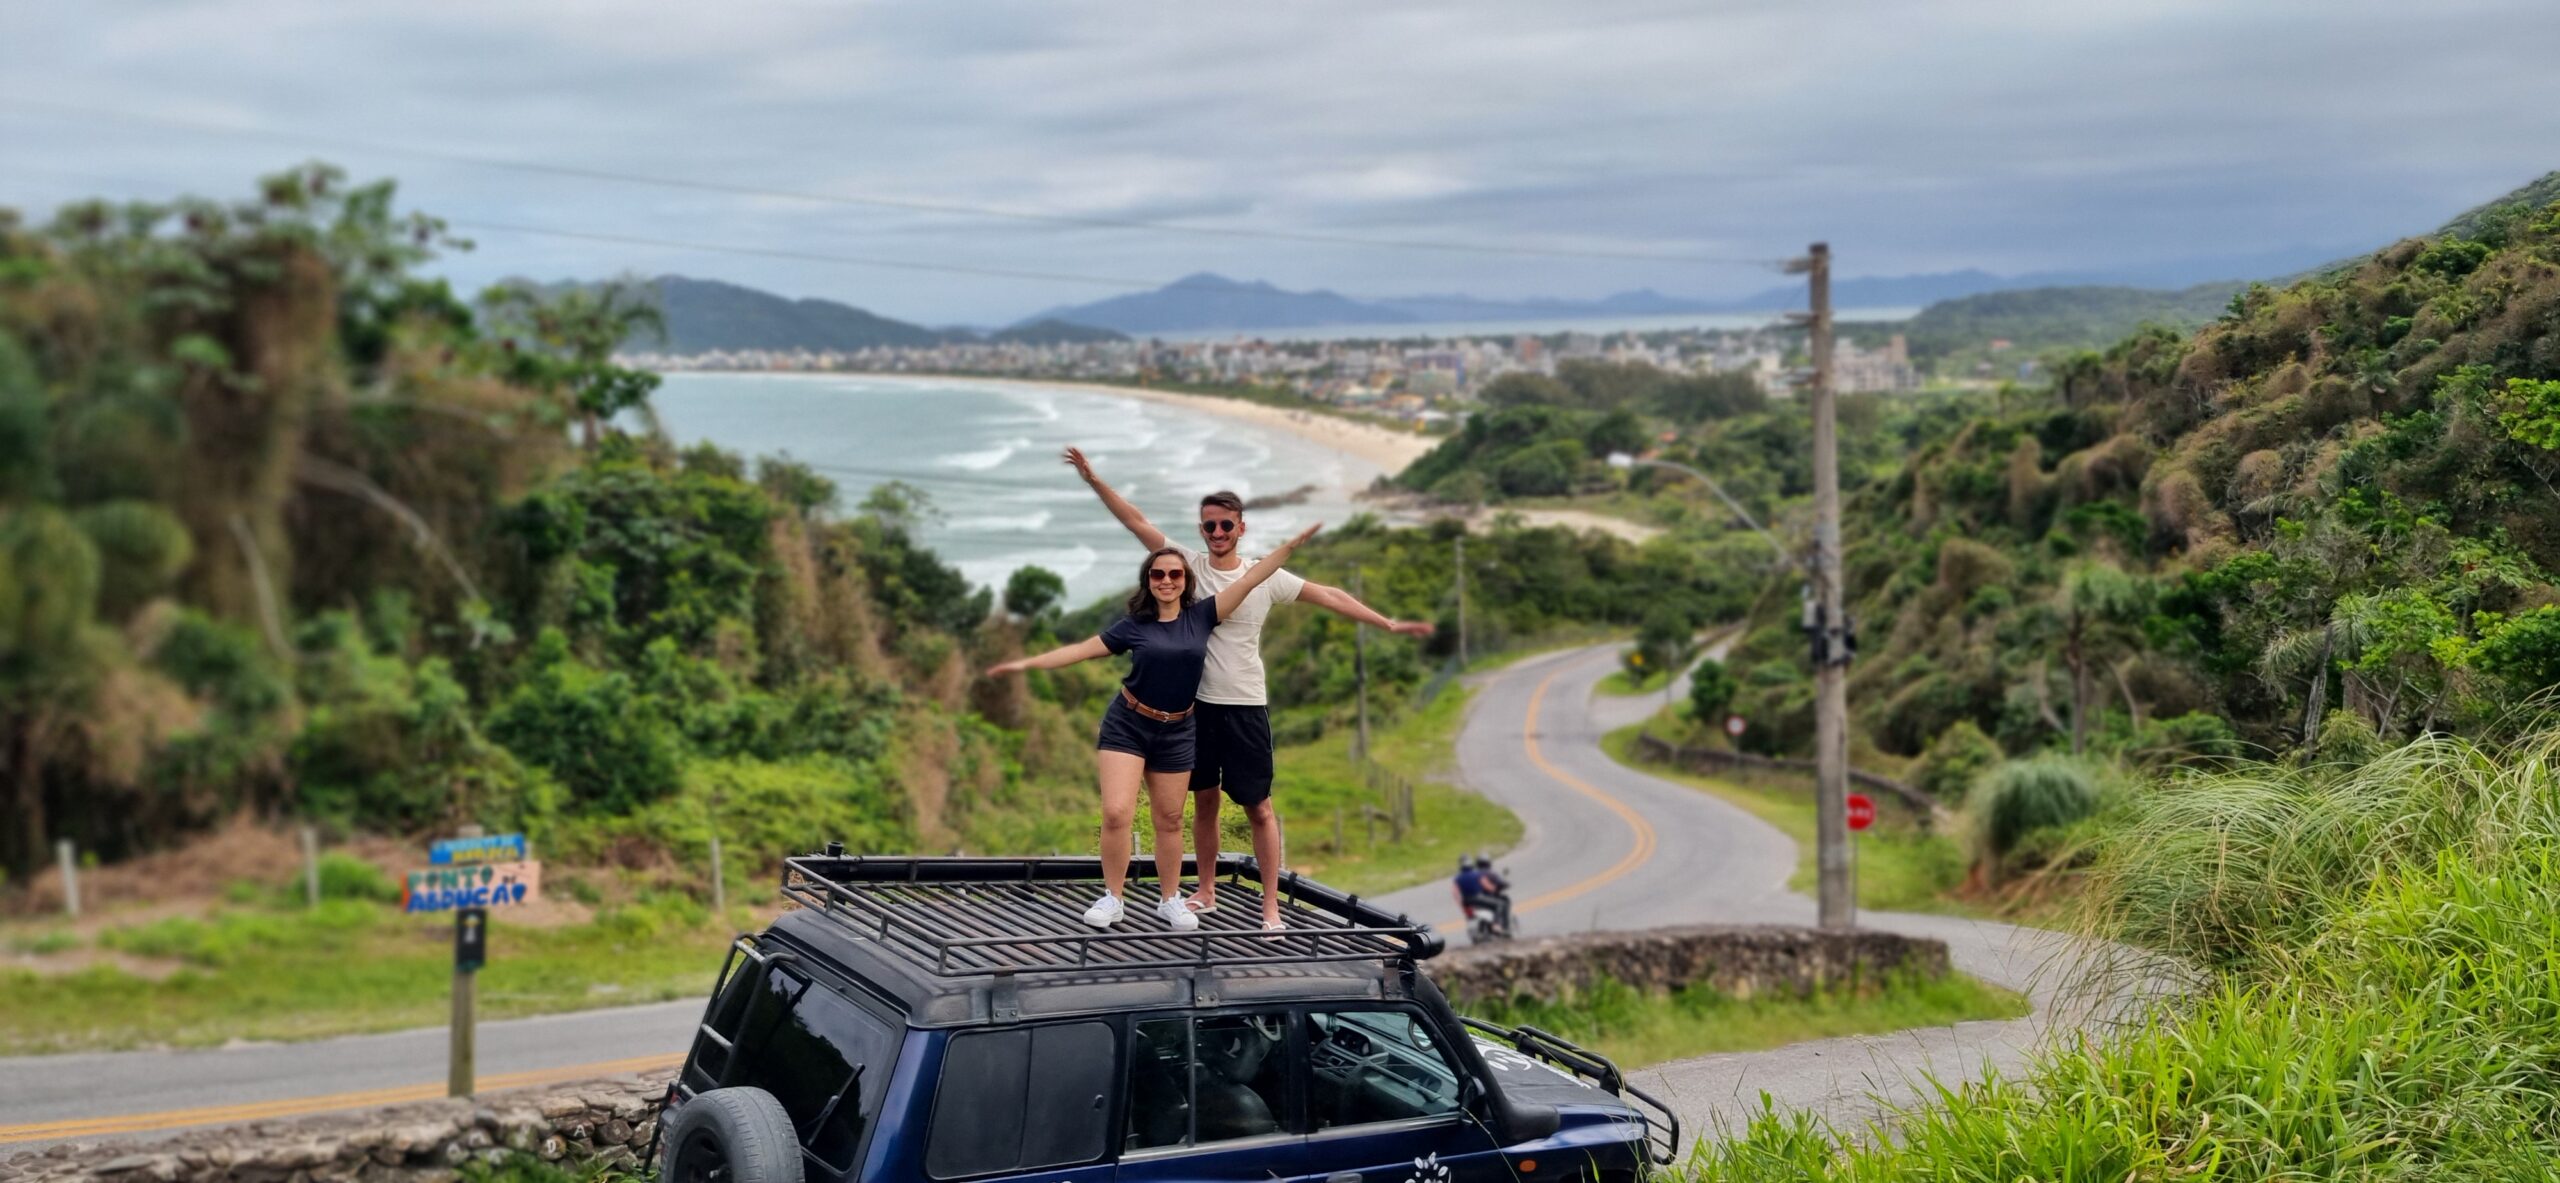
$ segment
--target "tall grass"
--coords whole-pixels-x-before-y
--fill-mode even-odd
[[[1808,1117],[1768,1113],[1728,1141],[1701,1148],[1686,1175],[1716,1180],[2560,1179],[2560,767],[2560,734],[2496,750],[2449,738],[2423,741],[2355,767],[2244,766],[2156,785],[2127,799],[2092,871],[2088,931],[2167,953],[2196,972],[2196,991],[2130,1028],[2051,1050],[2018,1075],[1942,1091],[1934,1104],[1894,1115],[1884,1131],[1836,1131]]]

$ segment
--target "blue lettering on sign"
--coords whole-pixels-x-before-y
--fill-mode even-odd
[[[487,907],[520,904],[526,899],[527,889],[523,884],[510,883],[496,885],[415,890],[410,893],[405,911],[413,913],[441,912],[464,907]]]
[[[460,863],[524,861],[528,856],[528,846],[522,832],[502,835],[437,840],[430,847],[430,863],[437,865],[450,865]]]

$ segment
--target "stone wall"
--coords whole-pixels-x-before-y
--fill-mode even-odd
[[[102,1183],[447,1183],[472,1159],[496,1163],[517,1152],[549,1161],[636,1166],[653,1133],[655,1106],[674,1074],[671,1070],[392,1107],[183,1132],[161,1140],[72,1141],[0,1159],[0,1183],[52,1183],[75,1180]]]
[[[1935,978],[1949,971],[1949,954],[1944,942],[1867,930],[1836,931],[1788,926],[1729,925],[1676,927],[1628,932],[1606,932],[1457,947],[1424,965],[1443,991],[1459,1001],[1518,996],[1554,999],[1608,977],[1638,987],[1673,989],[1704,983],[1732,996],[1745,997],[1774,991],[1801,996],[1821,986],[1873,982],[1900,971]]]

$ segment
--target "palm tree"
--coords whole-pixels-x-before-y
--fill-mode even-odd
[[[2105,653],[2124,644],[2142,605],[2141,586],[2134,578],[2110,563],[2088,561],[2073,565],[2054,594],[2053,610],[2059,621],[2063,658],[2071,673],[2073,712],[2071,721],[2072,751],[2076,756],[2084,751],[2092,698],[2092,670],[2103,665]]]
[[[550,378],[568,393],[569,409],[579,420],[581,447],[594,446],[602,424],[627,411],[648,412],[648,399],[661,380],[654,374],[612,365],[613,352],[625,342],[644,335],[663,342],[668,331],[663,311],[645,284],[616,280],[548,296],[521,284],[502,285],[485,292],[481,301],[502,333],[521,332],[534,350],[556,363]]]

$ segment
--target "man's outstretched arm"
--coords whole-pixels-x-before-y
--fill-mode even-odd
[[[1404,635],[1421,637],[1433,635],[1437,627],[1428,621],[1401,621],[1385,616],[1342,589],[1309,581],[1304,584],[1297,596],[1298,601],[1327,609],[1345,618]]]
[[[1140,543],[1152,551],[1169,545],[1168,537],[1147,519],[1143,513],[1095,474],[1090,462],[1078,447],[1070,446],[1064,450],[1063,459],[1096,494],[1117,520],[1133,534]]]

